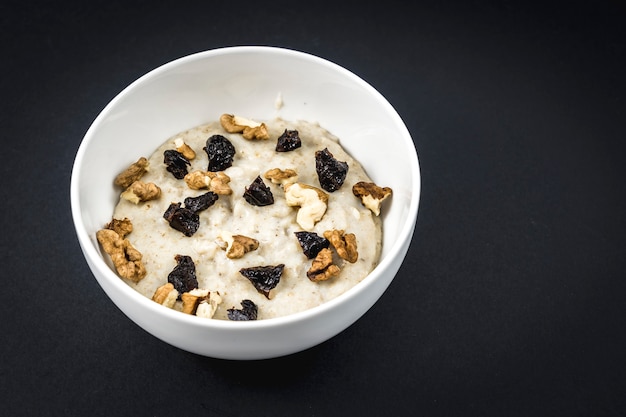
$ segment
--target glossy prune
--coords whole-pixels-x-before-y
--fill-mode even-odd
[[[285,129],[284,133],[278,137],[277,144],[275,150],[278,152],[285,152],[292,151],[296,149],[301,147],[302,143],[297,130],[289,130]]]
[[[315,156],[316,166],[316,170],[320,184],[322,189],[329,192],[333,192],[339,189],[343,184],[347,175],[348,169],[348,164],[342,161],[338,161],[326,147],[324,150],[316,151]]]
[[[171,203],[167,210],[165,211],[163,218],[167,220],[171,227],[181,232],[188,237],[192,236],[199,228],[199,215],[194,211],[185,207],[181,207],[181,203]]]
[[[278,285],[285,265],[283,264],[272,266],[273,265],[264,266],[260,266],[240,269],[240,273],[250,281],[259,293],[263,294],[266,298],[270,299],[269,292]]]
[[[174,175],[175,179],[183,179],[188,172],[187,167],[191,165],[189,160],[186,158],[179,152],[175,150],[164,150],[164,163],[167,165],[166,170]]]
[[[242,309],[238,309],[232,308],[227,310],[227,315],[229,320],[234,321],[244,321],[257,320],[258,308],[256,304],[250,300],[244,298],[241,302]]]
[[[255,180],[247,187],[246,187],[244,192],[243,197],[249,204],[256,206],[265,206],[270,205],[274,203],[274,198],[270,188],[266,186],[260,176],[257,176]]]
[[[174,257],[178,264],[174,268],[168,275],[168,282],[172,284],[179,294],[179,299],[181,294],[188,292],[198,287],[198,281],[197,281],[195,264],[191,257],[179,254]]]
[[[300,231],[294,232],[297,238],[299,243],[302,248],[305,255],[309,260],[315,258],[320,251],[325,248],[328,248],[330,244],[329,240],[323,237],[318,235],[315,232]]]
[[[206,146],[203,148],[208,156],[208,171],[213,172],[223,171],[232,166],[235,154],[235,149],[233,144],[224,136],[217,134],[208,138],[206,142]]]
[[[196,197],[189,197],[185,198],[184,202],[185,208],[189,209],[196,213],[207,209],[213,205],[218,199],[219,195],[211,191]]]

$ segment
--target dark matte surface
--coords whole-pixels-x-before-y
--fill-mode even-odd
[[[626,416],[625,179],[626,55],[625,5],[617,1],[530,4],[526,2],[467,2],[369,3],[229,2],[204,2],[4,2],[0,5],[2,168],[2,274],[0,384],[2,415],[140,415],[307,416],[352,415],[494,416]],[[72,227],[69,202],[69,182],[73,158],[84,133],[102,108],[124,87],[149,70],[178,57],[216,47],[248,44],[281,46],[309,52],[343,65],[376,87],[396,107],[415,139],[422,167],[423,191],[416,234],[404,267],[378,304],[352,327],[322,345],[289,357],[260,362],[231,362],[195,356],[161,343],[128,320],[104,295],[84,262]]]

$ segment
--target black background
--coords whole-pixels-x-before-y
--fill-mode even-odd
[[[514,2],[258,2],[191,2],[86,1],[81,3],[4,1],[0,7],[2,182],[1,254],[2,258],[0,389],[2,415],[122,415],[319,416],[342,415],[485,416],[626,416],[626,325],[624,157],[626,134],[626,7],[619,1],[542,3]],[[206,49],[235,45],[281,46],[315,54],[348,68],[378,89],[403,117],[419,151],[423,182],[417,229],[405,263],[384,296],[360,321],[336,337],[308,351],[275,360],[239,362],[200,357],[166,345],[134,325],[105,297],[82,257],[73,229],[69,201],[69,182],[74,155],[87,128],[109,100],[142,74],[171,60]]]

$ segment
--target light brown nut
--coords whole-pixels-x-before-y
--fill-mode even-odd
[[[145,183],[140,180],[137,180],[130,185],[120,196],[124,199],[132,203],[136,204],[160,198],[161,193],[161,189],[156,184],[152,183]]]
[[[177,151],[182,154],[185,158],[189,160],[193,160],[196,156],[195,152],[190,146],[186,144],[182,138],[177,138],[173,141]]]
[[[168,282],[157,289],[151,299],[156,302],[169,308],[173,308],[174,305],[177,300],[179,294],[177,290],[174,288],[173,284]]]
[[[146,269],[142,262],[142,254],[134,248],[128,240],[123,238],[116,232],[110,229],[101,229],[96,234],[97,239],[105,252],[109,255],[119,275],[123,278],[130,280],[134,282],[138,282],[146,276]]]
[[[272,183],[280,185],[284,187],[288,184],[296,183],[298,179],[298,175],[295,170],[289,169],[282,170],[278,168],[274,168],[265,172],[264,177],[272,182]]]
[[[351,263],[355,263],[358,259],[358,255],[356,237],[353,233],[345,234],[344,230],[328,230],[323,233],[323,236],[328,240],[335,249],[341,258]]]
[[[181,294],[182,306],[182,312],[187,314],[196,315],[208,318],[211,318],[214,314],[218,304],[222,302],[221,297],[218,292],[214,292],[204,289],[195,289]]]
[[[233,235],[233,241],[231,245],[226,254],[228,258],[233,259],[237,259],[243,257],[247,253],[251,251],[256,250],[259,246],[258,240],[248,237],[241,235]]]
[[[114,180],[114,184],[121,187],[125,189],[131,185],[135,181],[140,179],[148,170],[149,161],[144,157],[140,157],[136,162],[132,164],[124,171],[119,174]]]
[[[392,189],[388,187],[381,187],[371,182],[359,182],[354,184],[352,188],[353,194],[357,197],[361,199],[362,204],[373,212],[377,217],[380,213],[380,208],[383,201],[392,195]]]
[[[127,217],[122,220],[113,218],[112,221],[105,225],[105,229],[109,229],[114,231],[122,238],[124,238],[133,231],[133,226],[131,221]]]
[[[225,231],[219,232],[218,239],[221,241],[219,246],[226,251],[226,256],[230,259],[237,259],[242,258],[245,254],[259,248],[259,244],[258,240],[242,235],[234,235]]]
[[[310,280],[315,282],[327,280],[340,274],[340,268],[332,263],[333,261],[332,250],[325,248],[321,250],[313,261],[310,268],[307,272],[307,276]]]
[[[220,123],[225,130],[230,133],[242,133],[243,137],[248,140],[260,139],[263,140],[269,139],[269,134],[266,125],[243,117],[230,114],[222,114],[220,118]]]
[[[327,209],[328,195],[323,191],[315,187],[301,183],[285,184],[285,197],[287,205],[300,207],[296,216],[296,221],[303,229],[308,231],[312,230],[315,224],[322,219]]]
[[[230,177],[223,172],[214,172],[197,170],[189,173],[185,175],[184,180],[189,188],[196,190],[207,189],[219,195],[228,195],[232,194],[232,190],[228,184],[230,181]]]
[[[201,317],[208,318],[212,318],[216,312],[218,305],[222,303],[222,299],[219,292],[210,292],[208,296],[200,301],[197,307],[196,312],[196,316]]]

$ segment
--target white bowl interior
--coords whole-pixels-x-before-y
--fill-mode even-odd
[[[156,69],[136,81],[119,94],[98,116],[86,134],[77,154],[72,177],[72,209],[80,243],[93,269],[107,269],[108,265],[102,256],[94,234],[110,220],[119,196],[111,184],[115,175],[141,156],[148,156],[167,138],[190,127],[216,120],[224,113],[232,113],[259,120],[281,117],[287,120],[315,121],[340,138],[342,144],[364,167],[373,180],[380,185],[393,187],[393,198],[384,209],[384,235],[381,265],[388,256],[404,256],[415,227],[420,189],[420,177],[416,151],[408,130],[394,109],[374,88],[352,73],[328,61],[303,53],[285,49],[265,47],[233,47],[203,52],[179,59]],[[284,103],[281,107],[275,106],[278,98]],[[111,270],[110,276],[119,280]]]

